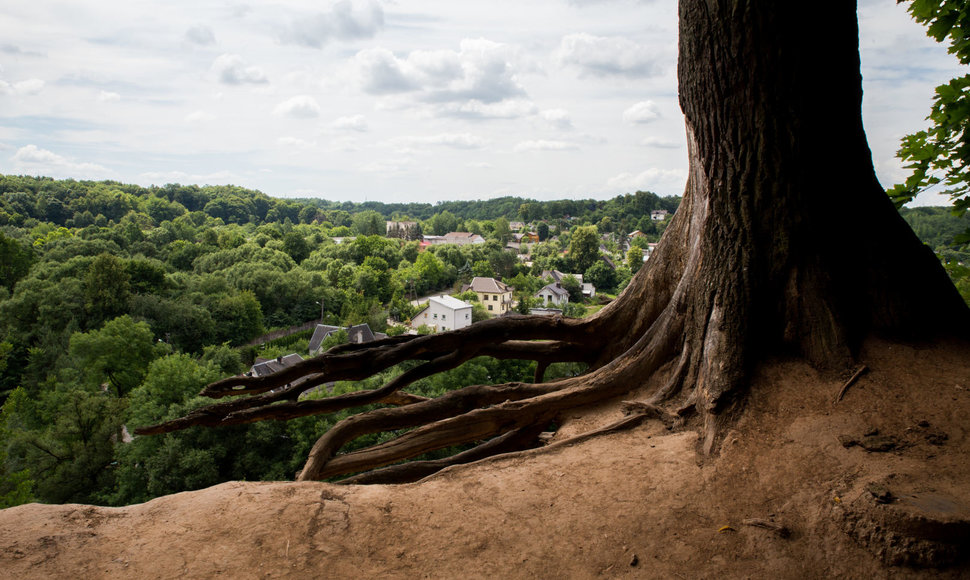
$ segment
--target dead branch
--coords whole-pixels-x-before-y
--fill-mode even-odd
[[[742,525],[762,528],[773,532],[782,538],[787,538],[791,536],[791,530],[784,526],[768,520],[757,518],[750,518],[741,521]]]
[[[849,388],[864,374],[869,370],[866,365],[862,365],[843,385],[838,394],[833,404],[840,402]]]

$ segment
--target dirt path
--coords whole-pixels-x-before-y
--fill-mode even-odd
[[[0,511],[0,571],[13,578],[258,578],[297,577],[338,578],[790,578],[843,577],[850,578],[965,577],[970,571],[968,563],[940,571],[887,565],[912,538],[881,535],[868,524],[901,512],[920,497],[958,530],[970,501],[970,347],[949,345],[923,349],[874,342],[861,357],[871,370],[849,389],[841,403],[832,404],[846,377],[822,377],[802,363],[780,361],[766,366],[753,381],[748,408],[727,438],[720,457],[699,457],[694,431],[671,432],[655,422],[634,430],[453,468],[416,485],[359,487],[312,483],[230,483],[124,508],[28,505]],[[565,418],[558,439],[619,419],[619,406],[613,403]],[[913,544],[909,552],[930,558],[929,547]],[[879,489],[893,495],[887,504],[876,502]],[[866,451],[881,442],[886,451]]]

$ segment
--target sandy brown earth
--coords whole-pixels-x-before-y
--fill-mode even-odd
[[[772,361],[752,381],[747,407],[732,426],[718,457],[699,456],[695,430],[668,431],[657,420],[632,430],[452,468],[417,484],[394,486],[341,486],[319,483],[230,483],[123,508],[27,505],[0,511],[0,576],[14,578],[306,578],[848,578],[969,577],[967,560],[939,569],[912,566],[941,565],[970,551],[957,540],[970,538],[970,346],[950,344],[921,348],[873,341],[860,358],[871,370],[833,403],[847,376],[822,376],[799,361]],[[618,403],[565,416],[558,440],[620,419]]]

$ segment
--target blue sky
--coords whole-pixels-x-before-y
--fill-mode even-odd
[[[374,0],[244,2],[109,0],[41,0],[7,4],[0,15],[0,173],[20,173],[89,179],[112,179],[145,185],[170,183],[236,184],[279,197],[322,197],[335,200],[433,201],[515,195],[545,199],[586,197],[605,198],[642,189],[673,196],[682,192],[686,174],[685,131],[676,98],[676,2],[672,0],[557,0],[469,2]],[[865,96],[864,115],[877,174],[885,187],[904,178],[894,154],[900,137],[923,127],[935,86],[963,71],[893,0],[862,0],[859,7]]]

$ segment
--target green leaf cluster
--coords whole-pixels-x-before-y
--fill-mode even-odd
[[[898,207],[913,200],[917,194],[931,187],[942,186],[952,201],[954,214],[961,217],[970,207],[970,74],[964,74],[936,88],[935,94],[928,120],[932,123],[929,128],[904,137],[897,154],[911,173],[904,183],[898,184],[886,191]],[[964,0],[910,0],[908,10],[915,20],[927,26],[927,34],[938,41],[949,43],[948,52],[956,56],[962,65],[970,65],[970,7]],[[956,243],[970,243],[970,228],[955,237]]]

